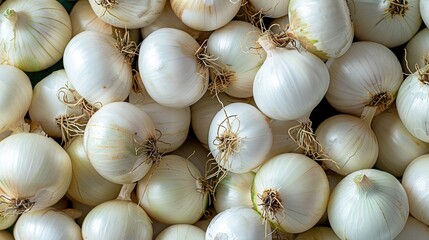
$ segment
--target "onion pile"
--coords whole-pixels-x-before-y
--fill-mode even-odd
[[[313,239],[427,239],[429,231],[428,187],[429,155],[429,0],[352,1],[336,0],[87,0],[70,1],[38,0],[0,0],[0,239],[79,239],[100,240],[134,239],[153,240],[182,239],[244,239],[248,240]]]

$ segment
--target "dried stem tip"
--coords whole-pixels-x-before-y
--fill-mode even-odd
[[[6,206],[5,210],[0,211],[0,216],[17,215],[18,215],[22,214],[31,210],[35,203],[36,202],[32,202],[28,199],[22,199],[8,198],[10,197],[4,195],[0,195],[0,204],[5,204]]]

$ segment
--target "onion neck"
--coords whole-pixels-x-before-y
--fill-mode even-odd
[[[358,188],[360,190],[366,193],[370,191],[374,186],[372,181],[364,174],[359,174],[354,177],[353,180]]]
[[[75,220],[81,217],[82,215],[82,210],[78,209],[68,208],[66,209],[64,209],[59,212],[61,212],[67,215],[73,219]]]
[[[136,185],[136,183],[132,183],[130,184],[125,184],[123,185],[117,198],[116,199],[118,200],[131,201],[131,194],[133,191]]]
[[[15,37],[15,30],[16,24],[18,20],[18,14],[12,9],[6,9],[8,10],[4,11],[2,15],[4,20],[2,23],[3,26],[1,30],[3,36],[11,36],[10,39],[14,39]]]
[[[377,106],[366,106],[363,111],[361,115],[361,118],[365,123],[366,124],[371,127],[371,123],[373,119],[377,112]]]
[[[275,49],[276,47],[275,43],[271,40],[269,33],[264,33],[259,37],[257,41],[260,46],[268,53],[271,50]]]

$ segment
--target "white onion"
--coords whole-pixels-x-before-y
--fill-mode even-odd
[[[365,0],[355,0],[347,2],[350,8],[350,12],[352,17],[354,27],[355,37],[359,40],[363,40],[377,42],[391,48],[399,46],[407,42],[420,28],[422,21],[420,14],[419,4],[419,0],[371,1]]]
[[[191,112],[190,107],[178,108],[171,108],[162,105],[153,100],[144,88],[143,88],[139,94],[132,90],[129,97],[129,102],[146,112],[151,118],[158,132],[160,132],[160,136],[157,142],[158,150],[161,153],[168,153],[173,151],[180,147],[185,141],[189,131],[191,122]]]
[[[148,25],[154,21],[158,18],[165,4],[166,0],[124,0],[120,1],[112,0],[89,0],[90,5],[94,12],[101,20],[106,22],[116,27],[128,29],[136,29],[141,28]]]
[[[243,103],[233,103],[226,106],[215,115],[211,123],[208,136],[208,142],[210,150],[218,165],[224,170],[236,173],[243,173],[248,172],[256,168],[263,163],[272,146],[272,134],[266,116],[261,113],[257,108],[249,104]]]
[[[398,236],[393,239],[395,240],[412,240],[429,239],[429,226],[428,226],[417,220],[413,217],[409,215],[405,226]]]
[[[329,195],[329,185],[327,177],[321,166],[311,159],[302,154],[292,153],[286,153],[275,156],[262,165],[256,174],[252,188],[252,199],[255,209],[261,214],[263,219],[270,222],[274,226],[283,232],[294,233],[298,233],[306,231],[315,225],[325,212],[327,206]]]
[[[63,211],[59,211],[51,208],[49,209],[44,209],[36,211],[29,212],[22,214],[16,223],[14,227],[13,232],[15,240],[21,240],[32,239],[36,240],[53,239],[69,239],[78,240],[82,239],[81,229],[71,216],[67,215],[67,213]]]
[[[73,37],[67,45],[64,54],[63,62],[64,68],[71,83],[78,93],[82,97],[92,105],[98,108],[108,103],[125,100],[131,90],[133,78],[131,67],[131,62],[133,55],[128,55],[122,52],[125,42],[118,42],[112,36],[102,33],[94,31],[84,31]],[[133,47],[137,50],[137,45]],[[130,48],[129,51],[134,51]]]
[[[377,138],[379,148],[379,152],[377,160],[375,164],[376,168],[387,172],[397,177],[402,177],[403,173],[410,162],[421,155],[429,153],[429,144],[419,140],[411,135],[399,118],[396,108],[392,108],[374,117],[372,124],[372,128]]]
[[[326,94],[326,98],[331,105],[340,112],[351,114],[357,116],[361,115],[365,106],[378,106],[378,113],[387,109],[394,100],[397,92],[403,80],[401,64],[393,52],[386,47],[378,43],[364,41],[362,42],[354,42],[346,53],[342,56],[338,58],[328,60],[327,64],[331,78],[329,88]]]
[[[46,208],[53,205],[64,196],[70,183],[72,175],[72,167],[70,159],[66,151],[56,142],[52,139],[35,133],[17,133],[8,137],[0,142],[0,199],[8,208],[3,213],[18,214],[32,210],[36,210]]]
[[[30,80],[28,76],[21,70],[16,67],[8,65],[0,65],[0,112],[5,113],[0,115],[0,133],[3,133],[12,128],[16,126],[17,122],[23,119],[27,112],[30,106],[33,92]]]
[[[252,208],[253,206],[251,196],[251,192],[252,184],[256,173],[250,172],[237,174],[237,173],[230,172],[217,184],[213,204],[216,212],[221,212],[225,210],[233,207],[240,206]]]
[[[69,92],[62,92],[61,89],[68,85],[71,88],[68,78],[64,69],[60,69],[51,73],[36,84],[33,90],[33,95],[29,109],[29,115],[32,121],[35,121],[39,123],[44,131],[51,137],[58,138],[62,137],[64,141],[67,140],[67,136],[76,134],[83,133],[83,125],[88,121],[87,117],[83,115],[82,109],[67,104],[61,100],[68,99],[73,99],[73,95]],[[75,122],[76,128],[71,129],[72,122]],[[70,127],[70,130],[65,128]]]
[[[209,86],[209,90],[215,93],[224,92],[231,96],[239,98],[247,98],[253,96],[253,82],[256,74],[266,57],[265,52],[256,43],[261,31],[250,23],[234,20],[223,27],[214,31],[207,40],[207,51],[216,61],[217,66],[210,68],[211,78],[211,82]]]
[[[216,96],[207,91],[202,98],[192,105],[191,106],[191,126],[194,133],[198,140],[208,149],[208,136],[210,125],[212,121],[214,116],[222,109],[221,101],[224,106],[236,102],[242,102],[251,104],[255,106],[255,104],[252,98],[235,98],[228,95],[224,93],[220,93]]]
[[[109,200],[115,199],[118,195],[121,189],[121,185],[113,183],[104,178],[95,170],[87,156],[84,147],[84,141],[83,136],[77,136],[71,140],[65,149],[69,155],[72,163],[73,177],[67,192],[68,197],[81,203],[86,205],[95,206]]]
[[[149,170],[153,162],[157,160],[158,156],[158,152],[156,146],[156,131],[153,121],[147,113],[130,103],[124,102],[114,102],[104,106],[93,115],[88,122],[84,134],[84,145],[87,155],[93,166],[101,176],[114,183],[122,184],[135,182],[142,178]]]
[[[162,157],[158,165],[154,165],[151,170],[143,179],[138,182],[137,191],[138,202],[148,214],[152,218],[162,223],[171,224],[177,224],[181,223],[188,224],[192,224],[198,221],[203,215],[208,203],[208,192],[202,176],[198,169],[188,160],[176,155],[167,155]]]
[[[176,240],[180,239],[195,240],[204,240],[205,238],[205,231],[195,226],[186,224],[175,224],[177,225],[172,225],[163,230],[156,238],[155,240]]]
[[[72,31],[70,18],[65,8],[58,1],[50,0],[41,0],[37,1],[27,0],[15,0],[2,3],[0,7],[0,42],[0,47],[2,50],[0,53],[0,64],[11,64],[25,71],[30,72],[40,71],[52,66],[62,58],[65,48],[71,37]]]
[[[320,0],[290,0],[289,4],[288,13],[290,24],[288,31],[294,36],[303,47],[323,60],[340,57],[346,52],[352,43],[354,34],[353,27],[346,1],[340,0],[318,1]]]
[[[196,40],[186,32],[172,28],[162,28],[153,32],[143,40],[139,51],[138,66],[141,78],[146,89],[150,96],[158,103],[165,106],[175,108],[183,108],[191,105],[200,99],[206,91],[208,86],[208,76],[209,72],[198,57],[199,45]]]
[[[343,114],[339,114],[326,119],[317,127],[316,132],[317,138],[324,151],[327,155],[327,160],[322,163],[324,166],[341,175],[347,175],[355,171],[363,169],[372,168],[376,162],[379,150],[376,136],[371,128],[371,124],[372,116],[368,118],[364,117],[360,118],[351,115]]]
[[[429,63],[429,28],[423,28],[407,42],[406,46],[404,51],[406,51],[403,56],[402,66],[404,71],[408,73],[413,73],[416,69],[416,64],[420,68],[422,68]]]
[[[420,13],[424,23],[428,28],[429,26],[429,13],[428,15],[429,9],[429,2],[426,0],[420,0]]]
[[[429,142],[429,127],[427,123],[427,119],[429,106],[429,65],[426,66],[410,75],[408,75],[401,85],[397,95],[396,104],[398,113],[401,120],[404,125],[411,134],[418,139],[424,142]]]
[[[6,229],[10,227],[15,223],[18,218],[18,215],[6,215],[0,214],[0,230],[2,230]],[[8,206],[4,204],[0,204],[0,212],[3,212],[7,207]],[[2,239],[1,236],[0,234],[0,239]]]
[[[232,20],[239,10],[241,5],[241,1],[229,0],[170,0],[171,7],[174,12],[179,19],[188,26],[194,29],[201,31],[212,31],[221,27],[225,25]]]
[[[408,196],[410,209],[410,214],[418,220],[427,225],[429,225],[429,214],[427,202],[428,202],[428,198],[429,178],[427,174],[429,167],[429,154],[425,154],[414,159],[407,167],[404,172],[402,179],[402,183]]]
[[[374,169],[364,169],[352,173],[346,176],[335,188],[330,197],[328,208],[328,214],[330,225],[340,239],[394,239],[401,231],[405,226],[409,213],[409,208],[407,194],[401,184],[395,177],[388,173]]]
[[[212,220],[209,225],[206,231],[205,240],[232,239],[260,240],[262,239],[267,240],[272,240],[270,225],[266,226],[267,230],[260,222],[260,217],[256,211],[250,208],[244,207],[234,207],[217,214]]]

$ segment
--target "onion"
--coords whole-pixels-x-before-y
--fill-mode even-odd
[[[171,28],[162,28],[153,32],[143,40],[139,51],[138,66],[141,78],[146,89],[150,96],[158,103],[165,106],[175,108],[181,108],[189,106],[196,102],[203,96],[207,89],[208,83],[208,70],[199,59],[199,45],[195,39],[187,33],[177,29]]]
[[[429,13],[428,15],[429,9],[429,4],[427,0],[420,0],[420,13],[424,23],[428,28],[429,26]]]
[[[331,78],[329,88],[326,94],[326,98],[330,104],[337,110],[343,113],[351,114],[357,116],[361,115],[365,106],[374,106],[378,108],[377,113],[384,111],[394,102],[396,94],[403,80],[401,64],[393,52],[386,47],[378,43],[362,41],[364,42],[354,42],[348,51],[341,57],[328,60],[327,64]]]
[[[192,28],[201,31],[212,31],[221,27],[225,25],[232,20],[239,10],[241,5],[241,1],[227,0],[170,0],[170,2],[172,9],[176,15],[183,23]]]
[[[5,113],[0,115],[0,133],[4,133],[12,128],[16,127],[17,123],[23,119],[30,106],[33,93],[31,83],[29,77],[21,70],[13,66],[7,65],[0,65],[0,112]]]
[[[59,61],[62,57],[67,44],[71,38],[72,31],[70,18],[65,8],[58,1],[50,0],[41,0],[37,1],[27,0],[15,0],[2,3],[0,7],[0,42],[0,47],[2,50],[0,53],[0,64],[8,64],[13,65],[27,72],[34,72],[43,70],[49,68]]]
[[[90,5],[96,15],[103,21],[113,26],[121,28],[132,29],[136,29],[141,28],[148,25],[154,21],[158,18],[165,4],[166,0],[124,0],[120,1],[112,0],[103,0],[99,1],[95,0],[89,0]]]
[[[409,203],[410,209],[410,214],[418,220],[423,223],[427,225],[429,224],[429,214],[427,202],[428,200],[428,195],[427,193],[429,185],[429,179],[426,173],[429,166],[429,154],[424,154],[414,159],[407,167],[404,172],[402,179],[402,184],[408,196]]]
[[[321,1],[317,0],[290,0],[289,4],[288,13],[290,24],[288,31],[306,50],[316,55],[323,60],[340,57],[348,50],[352,43],[354,34],[353,27],[346,1],[340,0]]]
[[[403,57],[402,66],[404,70],[408,73],[412,73],[418,68],[424,68],[425,65],[429,64],[429,28],[424,28],[415,35],[407,43],[405,47],[405,53]]]
[[[158,165],[154,165],[146,176],[138,182],[137,191],[138,202],[148,214],[152,218],[162,223],[169,224],[192,224],[198,221],[203,215],[208,203],[208,185],[197,168],[188,160],[176,155],[167,155],[162,157]]]
[[[49,208],[36,211],[29,212],[22,214],[16,223],[13,229],[15,240],[35,239],[72,239],[77,240],[82,239],[81,229],[70,215],[66,209],[61,211]],[[70,214],[74,212],[75,211],[71,211]]]
[[[315,225],[323,215],[327,206],[329,195],[329,185],[327,177],[320,165],[304,155],[295,153],[286,153],[275,156],[262,165],[256,174],[252,188],[252,199],[254,207],[262,216],[264,221],[268,221],[282,232],[294,233],[298,233],[306,231]]]
[[[260,222],[260,217],[256,211],[250,208],[244,207],[234,207],[217,214],[210,223],[206,231],[205,240],[230,239],[235,239],[258,240],[263,239],[268,240],[272,239],[270,232],[270,226],[268,225],[266,226],[267,230]]]
[[[106,105],[96,112],[89,120],[84,134],[84,147],[91,163],[98,173],[109,181],[120,184],[132,183],[141,179],[149,170],[153,163],[159,159],[159,153],[156,144],[156,132],[154,124],[152,120],[148,114],[130,103],[124,102],[114,102]]]
[[[355,37],[359,40],[363,40],[377,42],[391,48],[399,46],[407,42],[420,28],[422,21],[420,14],[419,4],[419,0],[399,0],[380,1],[356,0],[348,2],[354,26]]]
[[[336,186],[331,195],[328,206],[328,216],[330,224],[332,228],[339,238],[344,239],[394,239],[401,231],[405,226],[409,213],[409,208],[407,194],[401,184],[395,177],[388,173],[374,169],[364,169],[352,173],[348,175]]]
[[[255,12],[259,12],[263,15],[270,18],[277,18],[282,17],[287,15],[288,13],[289,0],[267,0],[263,1],[257,0],[247,0],[249,2],[245,4],[251,4],[254,9]]]
[[[0,230],[2,230],[6,229],[12,226],[16,221],[18,219],[18,215],[6,215],[0,214]],[[6,210],[7,206],[8,205],[3,204],[0,204],[0,212],[4,212]],[[1,236],[0,239],[2,239]],[[3,231],[0,231],[1,232]]]
[[[56,142],[52,139],[35,133],[17,133],[8,137],[0,142],[0,197],[1,203],[7,205],[6,209],[0,213],[16,215],[32,210],[43,209],[53,205],[64,196],[70,183],[72,175],[72,167],[70,159],[66,151]]]
[[[429,237],[429,226],[428,226],[417,220],[413,217],[409,215],[405,226],[398,236],[393,239],[396,240],[413,240],[428,239]]]
[[[178,239],[197,240],[204,240],[205,238],[205,231],[195,226],[186,224],[175,224],[177,225],[172,225],[163,230],[156,238],[155,240],[174,240]]]

